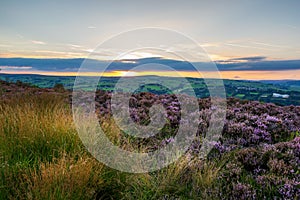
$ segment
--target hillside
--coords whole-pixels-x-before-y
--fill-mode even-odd
[[[300,195],[299,183],[300,179],[300,139],[299,135],[300,127],[300,106],[280,106],[270,103],[260,103],[256,101],[248,101],[231,98],[227,100],[226,120],[221,137],[217,142],[213,143],[213,149],[206,159],[200,158],[201,140],[210,124],[210,117],[213,110],[209,99],[198,99],[200,115],[197,136],[185,155],[171,165],[155,172],[140,174],[132,174],[121,172],[105,166],[93,158],[83,145],[74,127],[69,98],[70,92],[51,89],[43,89],[1,81],[0,118],[0,199],[7,199],[43,199],[47,198],[56,199],[114,199],[125,198],[148,199],[154,197],[158,199],[175,199],[179,198],[198,199],[255,199],[271,199],[275,198],[286,199],[298,199]],[[156,103],[161,103],[167,111],[165,126],[156,137],[141,140],[130,136],[121,131],[111,120],[110,107],[117,106],[110,103],[111,93],[107,91],[98,91],[96,97],[96,108],[100,124],[114,144],[131,151],[137,149],[141,152],[148,151],[154,151],[172,142],[180,121],[180,107],[174,94],[158,95],[145,92],[134,94],[131,98],[131,115],[136,123],[147,124],[149,107]]]

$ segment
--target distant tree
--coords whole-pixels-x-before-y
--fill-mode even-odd
[[[30,87],[30,84],[28,83],[22,82],[21,80],[17,80],[16,83],[17,86],[22,87]]]
[[[59,92],[64,92],[65,90],[64,86],[62,86],[64,85],[60,83],[56,83],[53,88],[54,88],[54,91]]]
[[[23,82],[19,80],[17,80],[16,83],[17,86],[22,86],[23,84]]]
[[[10,81],[9,77],[5,77],[5,80],[8,84]]]

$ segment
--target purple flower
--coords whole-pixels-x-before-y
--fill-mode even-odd
[[[282,121],[276,117],[268,115],[267,114],[266,121],[271,122],[272,122],[276,123]]]
[[[286,183],[279,189],[279,193],[285,198],[283,199],[296,199],[297,196],[299,199],[300,195],[299,182],[294,182],[296,183]]]

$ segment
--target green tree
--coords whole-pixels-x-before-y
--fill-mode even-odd
[[[54,88],[54,91],[59,92],[64,92],[65,90],[64,86],[62,86],[64,85],[60,83],[56,83],[53,88]]]

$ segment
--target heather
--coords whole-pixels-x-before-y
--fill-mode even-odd
[[[185,155],[169,166],[155,172],[139,174],[132,174],[118,171],[105,166],[92,157],[82,144],[74,126],[70,104],[70,92],[60,90],[19,87],[12,85],[0,86],[11,92],[1,92],[0,112],[0,199],[276,199],[300,199],[300,134],[300,107],[294,106],[278,106],[271,103],[262,103],[254,101],[243,101],[232,98],[227,99],[226,120],[220,139],[212,144],[213,148],[206,158],[200,157],[201,139],[209,127],[213,109],[210,98],[198,99],[200,116],[197,136]],[[111,107],[116,106],[110,104],[111,92],[98,91],[96,97],[96,110],[99,117],[99,122],[106,131],[109,138],[116,144],[125,149],[132,150],[138,148],[142,151],[153,151],[171,142],[175,135],[180,121],[180,105],[175,95],[157,95],[145,92],[132,95],[130,99],[130,115],[135,122],[141,124],[149,124],[149,117],[150,107],[155,104],[162,104],[166,110],[165,116],[166,124],[155,137],[144,139],[137,139],[125,134],[117,128],[112,119]]]

